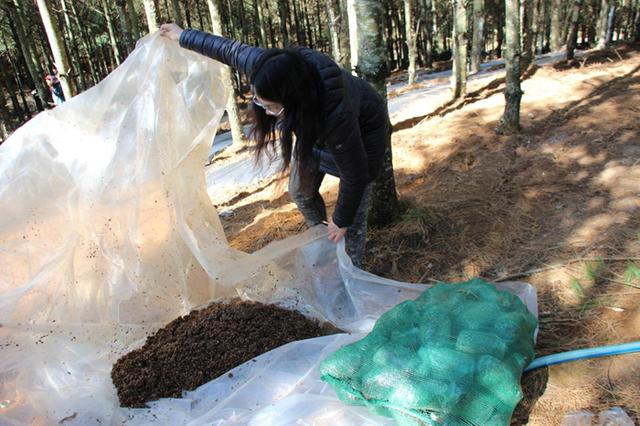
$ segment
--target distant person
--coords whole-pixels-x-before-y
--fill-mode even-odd
[[[279,149],[284,161],[284,170],[290,166],[289,192],[310,227],[327,221],[326,206],[318,190],[326,173],[340,178],[338,197],[332,218],[328,219],[328,238],[337,243],[345,236],[347,252],[355,265],[360,266],[364,256],[368,215],[373,181],[379,174],[390,135],[390,123],[385,100],[365,81],[340,68],[332,59],[320,52],[308,48],[266,49],[249,46],[237,41],[191,29],[182,29],[174,24],[163,24],[160,30],[161,35],[179,42],[180,46],[192,50],[226,64],[250,77],[253,106],[251,110],[254,122],[251,134],[256,143],[256,155]]]
[[[51,94],[54,106],[62,105],[65,101],[65,97],[60,81],[60,77],[57,69],[53,66],[51,73],[45,76],[45,80]]]

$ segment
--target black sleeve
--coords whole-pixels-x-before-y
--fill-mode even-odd
[[[354,114],[347,112],[341,114],[327,141],[327,145],[332,155],[340,175],[339,190],[337,202],[332,218],[334,223],[341,228],[351,226],[369,179],[367,156],[362,142],[358,120]]]
[[[255,63],[264,50],[261,48],[249,46],[240,42],[193,29],[185,29],[182,33],[179,40],[180,46],[189,49],[223,63],[247,75],[251,75]]]

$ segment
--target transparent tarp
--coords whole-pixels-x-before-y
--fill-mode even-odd
[[[57,108],[38,115],[0,147],[0,306],[0,424],[148,424],[151,420],[163,424],[379,424],[386,421],[358,408],[345,406],[319,378],[317,365],[328,353],[366,333],[382,313],[403,300],[416,297],[425,287],[382,279],[353,267],[343,250],[327,240],[321,227],[272,245],[251,255],[230,249],[207,191],[203,167],[226,101],[217,63],[155,35],[144,38],[125,62],[98,85]],[[233,379],[225,375],[178,399],[155,401],[149,409],[121,409],[109,373],[117,358],[142,344],[145,337],[173,319],[211,301],[239,295],[244,298],[289,307],[316,318],[326,319],[353,335],[343,334],[289,344],[236,369]],[[535,313],[535,291],[525,284],[511,286]],[[215,179],[209,182],[209,190],[215,190]]]

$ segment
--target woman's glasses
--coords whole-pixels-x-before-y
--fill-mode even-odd
[[[282,107],[279,111],[275,111],[270,107],[263,104],[257,100],[256,95],[253,95],[252,100],[253,103],[258,106],[264,109],[266,114],[269,115],[276,117],[281,115],[284,111],[284,107]]]

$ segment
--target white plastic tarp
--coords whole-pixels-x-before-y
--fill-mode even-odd
[[[361,408],[344,406],[318,376],[317,365],[328,353],[368,331],[379,315],[404,299],[415,298],[424,287],[385,280],[352,267],[341,244],[337,250],[319,227],[250,255],[229,248],[217,215],[208,198],[203,171],[209,146],[225,104],[218,64],[155,35],[145,38],[123,64],[98,85],[57,108],[38,115],[0,147],[0,271],[0,424],[235,424],[380,424],[383,420]],[[122,355],[143,344],[145,337],[171,320],[215,299],[236,296],[296,309],[312,317],[329,320],[352,335],[344,334],[291,343],[236,369],[233,379],[225,375],[178,399],[167,399],[152,403],[150,409],[121,409],[110,376],[111,365]],[[514,288],[535,312],[535,291],[525,284]]]

